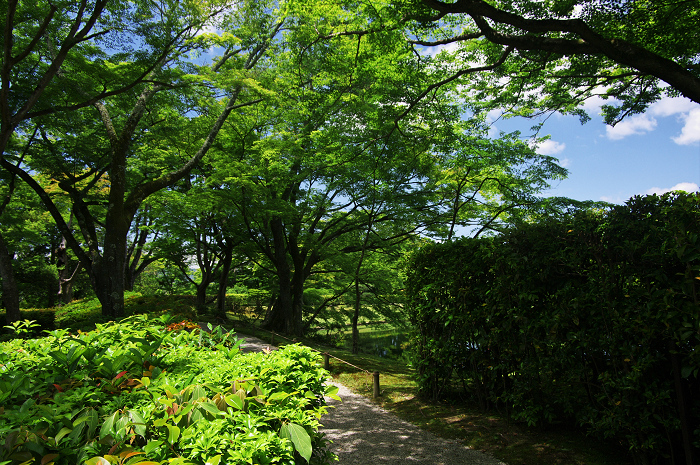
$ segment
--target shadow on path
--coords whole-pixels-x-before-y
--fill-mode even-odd
[[[332,383],[339,387],[340,402],[328,398],[328,414],[321,418],[322,430],[332,442],[330,448],[339,458],[339,465],[393,464],[427,465],[506,465],[489,455],[465,447],[456,441],[445,440],[400,419],[393,414],[374,404],[364,397],[354,393],[340,383]],[[258,352],[266,348],[276,350],[276,348],[255,337],[240,334],[238,338],[245,339],[241,347],[242,352]]]
[[[335,383],[339,388],[339,394],[343,402],[329,400],[329,414],[321,418],[322,430],[333,443],[331,450],[338,455],[340,465],[370,464],[374,463],[387,464],[455,465],[503,465],[503,463],[484,453],[466,448],[456,441],[445,440],[400,419],[393,414],[372,403],[364,397],[354,393],[342,385]]]

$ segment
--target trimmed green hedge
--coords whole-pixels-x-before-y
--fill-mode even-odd
[[[166,324],[166,317],[155,319],[140,314],[118,323],[98,324],[94,331],[72,335],[66,330],[55,330],[46,338],[10,341],[0,344],[0,464],[53,463],[57,465],[156,464],[328,464],[334,457],[327,449],[317,421],[326,410],[324,395],[336,396],[337,388],[325,385],[329,375],[321,368],[318,354],[302,346],[290,345],[271,353],[240,354],[236,340],[219,329],[205,333],[191,323]]]
[[[437,399],[446,388],[463,390],[486,407],[505,409],[513,418],[532,424],[576,423],[602,438],[613,439],[629,447],[638,463],[663,462],[666,458],[684,464],[683,455],[697,454],[700,441],[700,397],[690,394],[700,392],[700,305],[700,198],[695,195],[675,193],[662,196],[633,197],[626,205],[613,207],[607,212],[581,212],[565,221],[549,221],[521,226],[501,236],[426,246],[412,258],[408,272],[408,292],[412,322],[417,331],[416,358],[422,393]]]

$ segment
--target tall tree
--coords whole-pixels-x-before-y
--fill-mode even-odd
[[[266,56],[270,43],[283,23],[260,2],[217,2],[198,4],[173,1],[166,4],[145,2],[130,5],[126,19],[133,19],[127,31],[138,33],[127,37],[139,43],[136,58],[145,53],[150,66],[138,85],[109,99],[91,100],[92,108],[73,112],[57,121],[43,119],[44,131],[41,149],[34,153],[30,164],[22,169],[13,165],[3,166],[19,175],[39,194],[90,276],[105,315],[120,317],[124,311],[123,296],[128,234],[132,220],[147,197],[183,178],[208,152],[225,121],[234,110],[259,101],[250,71]],[[51,199],[32,178],[31,171],[53,171],[61,180],[59,186],[70,194],[83,240],[73,236]],[[110,73],[117,67],[133,74],[138,62],[123,63],[124,54],[107,55],[106,47],[92,50],[99,60]],[[209,65],[195,65],[189,56],[218,46],[223,53]],[[80,95],[91,95],[101,82],[89,81],[71,84],[74,92]],[[221,36],[203,33],[210,26],[225,28],[230,32]],[[82,68],[77,66],[74,73],[80,75]],[[95,127],[96,118],[102,128]]]
[[[487,137],[480,123],[467,124],[460,121],[464,108],[456,97],[459,90],[455,84],[440,87],[423,99],[424,84],[445,73],[414,53],[402,29],[376,27],[369,12],[344,10],[341,4],[323,5],[323,9],[305,11],[304,20],[288,24],[282,50],[274,59],[277,97],[254,109],[247,109],[251,124],[226,131],[212,161],[217,167],[211,180],[229,188],[232,202],[238,207],[249,234],[278,282],[277,300],[264,322],[268,328],[293,334],[303,333],[304,285],[321,263],[338,254],[365,252],[419,232],[440,234],[446,222],[444,190],[439,183],[449,164],[472,168],[471,194],[482,200],[489,195],[491,203],[541,189],[549,178],[565,174],[550,158],[538,158],[526,144],[514,137],[502,139],[500,152],[493,156],[501,163],[488,172],[479,166],[488,164],[483,155],[468,157],[469,140]],[[355,295],[360,296],[362,260],[357,260],[351,275],[355,277]],[[458,208],[459,223],[464,222],[464,208]],[[392,222],[394,229],[379,227]],[[463,192],[456,195],[462,206]]]

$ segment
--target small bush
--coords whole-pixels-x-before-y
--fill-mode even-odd
[[[38,335],[44,330],[51,330],[55,329],[55,321],[56,317],[54,308],[50,308],[48,309],[20,309],[20,321],[27,320],[33,321],[40,326],[34,328],[33,333]],[[6,313],[2,312],[0,315],[0,320],[4,325],[6,321]]]
[[[72,335],[66,330],[55,330],[45,338],[4,342],[0,354],[0,405],[3,411],[3,421],[0,426],[0,463],[105,464],[109,463],[246,464],[326,464],[334,457],[325,450],[323,435],[318,432],[318,419],[326,411],[324,395],[336,396],[336,388],[326,387],[327,373],[319,365],[318,355],[307,348],[292,344],[277,352],[241,355],[236,339],[221,331],[206,333],[185,324],[166,327],[171,317],[156,319],[139,314],[120,323],[98,324],[96,330]]]

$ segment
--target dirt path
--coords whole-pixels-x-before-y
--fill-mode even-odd
[[[340,402],[329,399],[329,413],[321,419],[322,430],[333,443],[331,449],[339,458],[339,465],[393,464],[428,465],[504,465],[503,463],[484,453],[466,448],[456,441],[445,440],[400,419],[393,414],[374,404],[363,396],[353,393],[346,387],[338,383],[334,383],[339,387]],[[262,340],[246,335],[240,335],[246,340],[241,347],[244,352],[258,351],[271,346]]]

